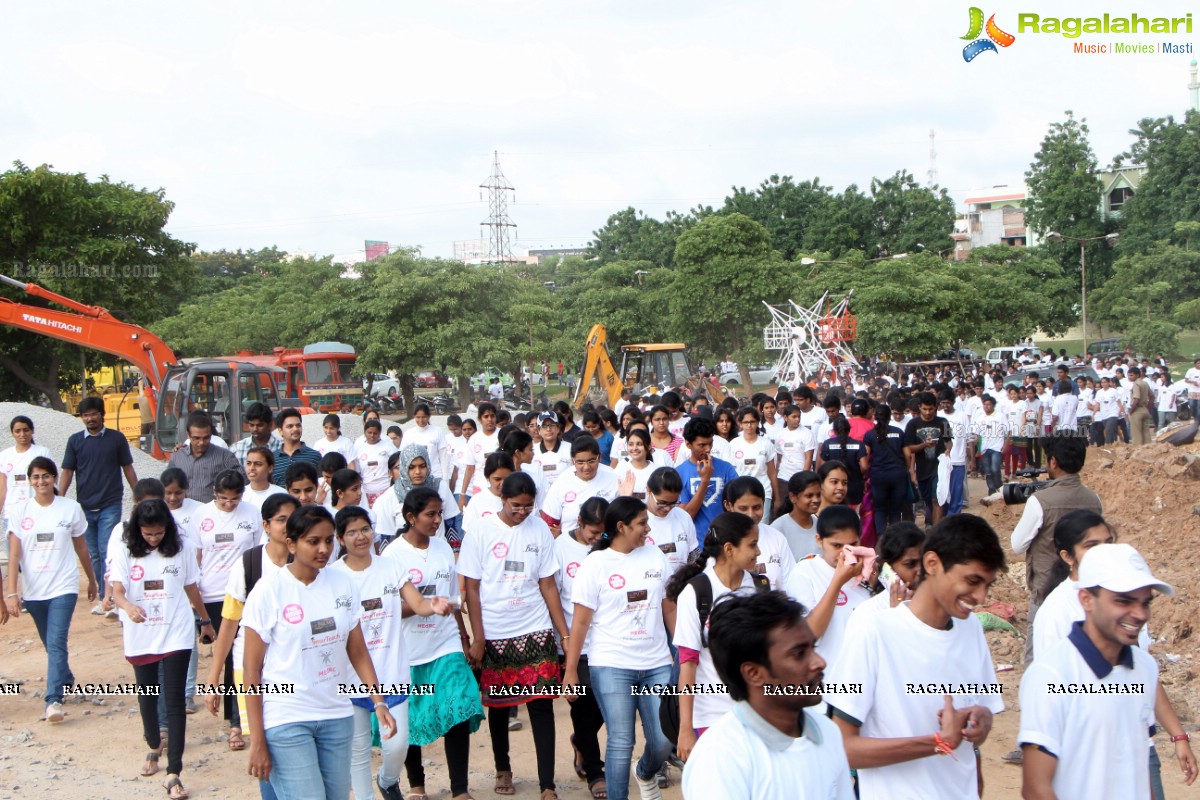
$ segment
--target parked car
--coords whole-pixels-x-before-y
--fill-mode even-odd
[[[773,382],[775,375],[775,365],[756,365],[749,367],[751,381],[755,385],[765,385]],[[723,373],[719,377],[719,382],[726,386],[735,386],[741,384],[741,375],[739,371],[735,370]]]
[[[364,377],[363,382],[364,393],[368,390],[368,383],[370,382],[370,396],[375,397],[386,396],[392,398],[397,398],[400,394],[398,380],[387,375],[376,373],[371,376],[371,381]]]
[[[1042,351],[1038,346],[1020,345],[998,347],[989,349],[986,359],[990,364],[995,365],[1003,364],[1010,360],[1016,360],[1021,353],[1027,352],[1029,357],[1035,361],[1040,360],[1042,356]]]
[[[1036,375],[1038,379],[1053,382],[1057,376],[1057,366],[1044,364],[1029,365],[1004,378],[1004,386],[1020,386],[1024,384],[1026,375]],[[1091,366],[1083,365],[1073,365],[1068,368],[1068,377],[1074,382],[1079,376],[1098,382],[1099,378],[1098,373]]]
[[[968,348],[962,348],[956,352],[952,349],[944,350],[937,354],[935,360],[955,361],[960,359],[964,362],[970,362],[978,360],[981,358],[980,354]]]
[[[427,370],[419,373],[415,379],[415,384],[416,388],[448,388],[451,384],[449,378],[438,371],[434,370]]]
[[[1088,358],[1107,358],[1128,356],[1140,359],[1142,355],[1129,349],[1127,340],[1122,337],[1111,337],[1102,339],[1089,343],[1087,350]]]

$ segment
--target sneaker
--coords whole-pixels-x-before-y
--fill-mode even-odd
[[[521,720],[517,717],[511,717],[508,722],[508,727],[509,731],[517,731],[523,729],[523,724]]]
[[[90,613],[93,615],[101,616],[105,614],[105,611],[103,602],[98,603],[92,608]]]
[[[389,787],[384,787],[380,781],[379,776],[376,776],[376,783],[383,800],[404,800],[404,796],[399,787],[398,782]]]
[[[187,697],[185,701],[185,714],[192,715],[197,713],[197,708],[194,697]]]
[[[656,777],[657,784],[659,788],[667,788],[670,784],[670,779],[667,766],[664,762],[664,764],[657,774]]]
[[[1009,764],[1019,765],[1023,765],[1023,749],[1017,748],[1002,756],[1002,761]]]
[[[119,615],[115,607],[107,611],[104,615],[106,619],[118,619]]]
[[[638,787],[640,794],[641,800],[664,800],[657,781],[657,776],[648,779],[644,779],[633,769],[633,776]]]
[[[64,718],[64,714],[61,702],[53,702],[46,705],[45,716],[45,721],[52,723],[57,723],[62,722]]]

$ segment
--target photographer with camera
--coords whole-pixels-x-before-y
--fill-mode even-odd
[[[1101,499],[1095,492],[1082,484],[1079,474],[1085,463],[1087,447],[1085,438],[1075,435],[1053,435],[1042,439],[1042,447],[1046,458],[1049,481],[1029,497],[1022,515],[1011,535],[1011,547],[1015,554],[1025,553],[1027,587],[1030,597],[1024,657],[1024,663],[1028,665],[1033,662],[1032,627],[1039,605],[1061,580],[1061,575],[1055,568],[1059,558],[1054,546],[1053,533],[1055,525],[1068,512],[1081,509],[1103,514]]]

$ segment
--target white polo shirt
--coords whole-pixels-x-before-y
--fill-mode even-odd
[[[794,738],[785,734],[766,721],[745,702],[737,702],[731,712],[713,724],[699,740],[687,762],[682,776],[684,796],[692,800],[850,800],[854,797],[847,760],[840,732],[834,723],[821,715],[805,711],[802,736]]]
[[[1083,622],[1076,622],[1067,638],[1039,656],[1026,671],[1020,686],[1021,719],[1017,743],[1037,745],[1058,759],[1052,786],[1058,797],[1104,797],[1137,799],[1150,797],[1148,761],[1144,756],[1148,730],[1155,720],[1153,710],[1158,680],[1158,667],[1153,657],[1140,648],[1123,647],[1116,665],[1110,665],[1083,631]]]

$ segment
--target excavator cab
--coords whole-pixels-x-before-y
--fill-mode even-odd
[[[687,383],[692,374],[686,355],[686,348],[680,344],[634,344],[622,346],[622,364],[620,372],[624,386],[631,389],[635,394],[642,395],[652,392],[662,392]]]
[[[168,371],[158,405],[154,429],[154,442],[145,442],[142,448],[152,452],[154,443],[167,455],[187,439],[186,422],[190,414],[199,411],[207,413],[213,421],[214,433],[230,444],[249,434],[245,424],[245,412],[253,402],[263,402],[276,413],[281,409],[277,385],[283,378],[283,369],[229,361],[203,360],[175,366]]]

